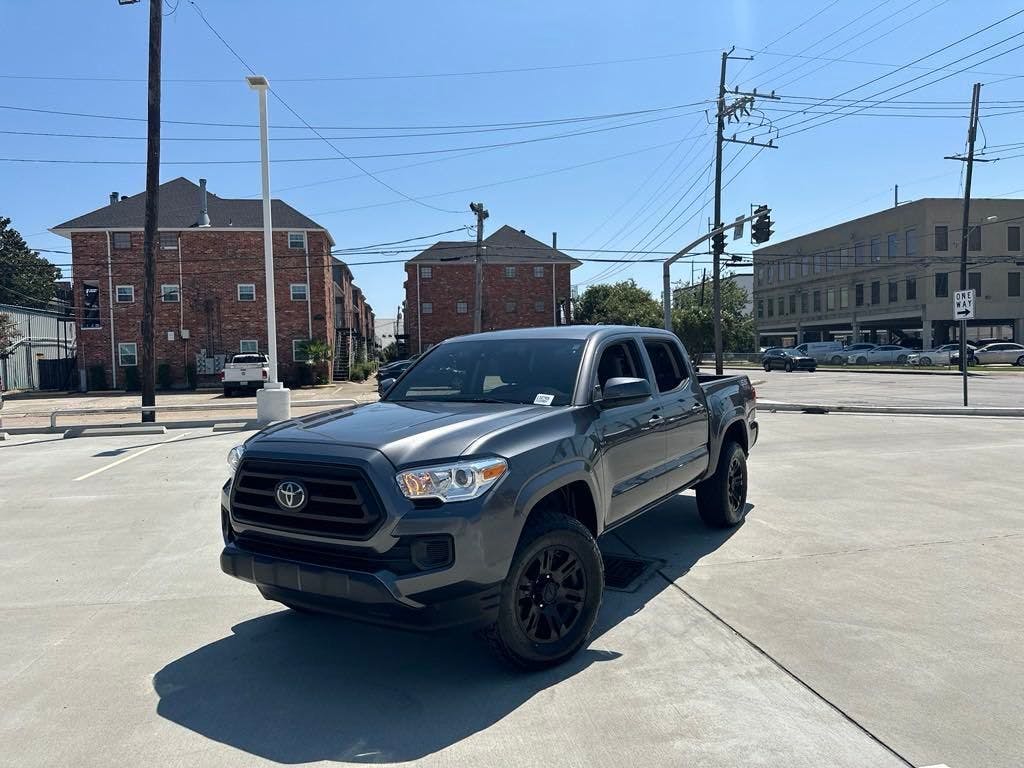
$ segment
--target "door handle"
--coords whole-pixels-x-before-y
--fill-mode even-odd
[[[695,403],[697,404],[692,405],[689,410],[692,412],[698,412],[704,410],[704,406],[699,403]]]
[[[659,423],[664,419],[658,415],[652,415],[648,421],[648,424],[653,425]]]

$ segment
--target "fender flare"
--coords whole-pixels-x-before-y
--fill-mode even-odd
[[[525,525],[526,519],[539,501],[551,493],[578,481],[585,483],[591,495],[594,504],[596,521],[597,536],[603,531],[606,510],[590,463],[581,458],[576,458],[555,466],[548,467],[525,483],[520,490],[515,500],[515,516]]]

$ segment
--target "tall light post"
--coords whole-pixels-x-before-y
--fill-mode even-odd
[[[273,256],[272,223],[269,172],[269,149],[267,107],[268,80],[262,76],[250,76],[246,78],[250,88],[258,92],[259,99],[264,245],[265,287],[266,294],[269,373],[268,380],[257,394],[257,419],[261,424],[290,419],[290,391],[281,384],[278,377],[278,362],[275,287]]]

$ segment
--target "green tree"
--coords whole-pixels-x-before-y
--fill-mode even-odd
[[[711,279],[707,279],[704,284],[683,282],[677,283],[673,301],[673,328],[683,342],[691,356],[699,360],[702,354],[713,351],[714,346]],[[724,279],[720,282],[721,293],[723,350],[734,352],[753,351],[753,317],[746,312],[747,291],[732,280]]]
[[[589,286],[576,301],[574,313],[577,322],[585,324],[615,324],[650,327],[660,327],[662,323],[662,305],[652,296],[651,292],[638,286],[633,279],[611,284],[600,284]]]
[[[18,231],[10,227],[11,219],[0,216],[0,303],[4,303],[35,307],[44,307],[53,298],[55,291],[54,282],[61,278],[61,270],[30,249]]]
[[[333,352],[331,346],[328,341],[317,339],[311,339],[304,344],[304,349],[309,367],[313,372],[313,376],[316,383],[326,383],[328,380],[328,364],[332,357]]]
[[[0,313],[0,359],[8,357],[14,344],[21,335],[14,320],[8,314]]]

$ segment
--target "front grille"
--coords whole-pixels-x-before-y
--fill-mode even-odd
[[[254,459],[247,459],[242,462],[233,482],[231,500],[232,517],[238,522],[269,529],[343,539],[364,540],[374,533],[384,518],[382,506],[365,475],[357,468],[345,465]],[[283,509],[276,501],[275,491],[279,483],[290,480],[300,482],[305,488],[307,502],[298,510]]]
[[[264,534],[246,533],[236,540],[237,546],[244,550],[273,558],[317,565],[337,569],[367,573],[375,573],[379,571],[388,571],[397,575],[407,575],[421,570],[412,560],[411,551],[413,537],[402,537],[387,552],[379,553],[311,542],[291,543],[281,538],[273,538]]]

